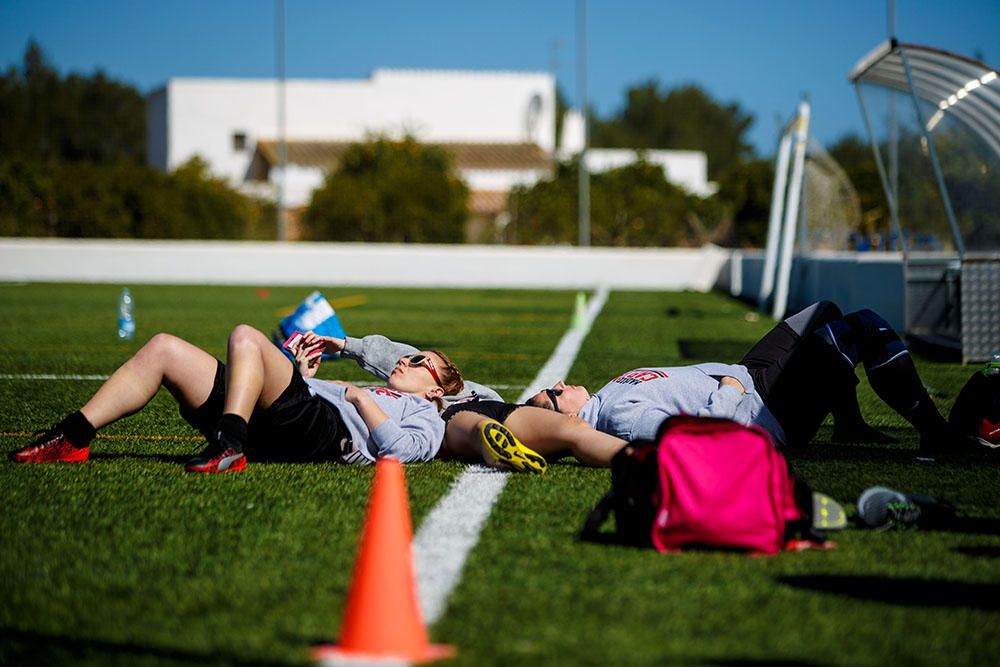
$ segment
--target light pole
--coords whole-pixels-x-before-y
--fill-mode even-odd
[[[589,246],[591,241],[590,224],[590,181],[586,161],[589,139],[589,124],[587,114],[587,87],[586,36],[586,0],[577,0],[577,48],[579,101],[583,124],[583,147],[579,156],[578,179],[578,242],[580,246]]]
[[[285,183],[287,168],[286,120],[285,89],[285,5],[284,0],[276,0],[276,65],[278,81],[277,86],[277,119],[278,141],[278,161],[280,172],[277,181],[277,241],[287,241],[287,226],[285,204]]]

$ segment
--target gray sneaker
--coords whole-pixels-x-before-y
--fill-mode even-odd
[[[906,527],[915,525],[921,516],[921,506],[910,497],[902,493],[886,487],[876,486],[865,490],[858,499],[858,513],[860,518],[867,526],[880,530],[887,530],[897,527]]]

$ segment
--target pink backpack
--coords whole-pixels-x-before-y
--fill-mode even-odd
[[[810,532],[811,491],[792,475],[782,454],[776,450],[768,433],[757,426],[746,427],[728,420],[692,417],[674,417],[663,422],[658,441],[633,443],[616,456],[612,470],[612,488],[591,512],[581,536],[587,540],[609,541],[598,530],[612,510],[616,520],[615,541],[653,547],[662,552],[676,552],[683,548],[724,548],[759,554],[774,554],[785,548],[803,548],[796,536],[822,541],[822,537]]]

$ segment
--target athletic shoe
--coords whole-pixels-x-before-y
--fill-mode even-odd
[[[59,426],[55,425],[47,431],[35,431],[36,440],[30,445],[10,453],[9,457],[11,461],[22,463],[31,462],[85,462],[89,456],[89,446],[78,447],[68,440]]]
[[[197,456],[189,460],[184,469],[189,472],[210,473],[220,473],[245,470],[246,464],[246,458],[241,446],[230,437],[218,431],[203,451]]]
[[[480,436],[487,449],[492,455],[497,463],[521,472],[536,474],[543,474],[547,468],[547,463],[543,457],[533,450],[522,444],[505,426],[494,420],[489,420],[479,426]]]
[[[907,495],[889,488],[876,486],[865,490],[858,499],[858,513],[860,518],[867,526],[882,530],[886,530],[896,527],[906,527],[915,525],[921,517],[921,506]]]
[[[992,423],[984,418],[981,421],[976,438],[979,444],[992,449],[1000,448],[1000,422],[996,423]]]
[[[824,494],[817,492],[813,492],[812,497],[813,506],[812,519],[812,528],[816,530],[840,530],[846,527],[847,523],[847,517],[846,513],[841,505],[830,497]]]

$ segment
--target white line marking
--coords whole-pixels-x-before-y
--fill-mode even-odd
[[[449,597],[460,580],[466,558],[477,542],[482,528],[507,481],[508,474],[482,466],[471,466],[458,477],[449,491],[427,515],[414,539],[412,547],[421,609],[425,623],[431,625],[437,622],[446,610]],[[607,301],[609,290],[603,287],[590,299],[583,323],[566,332],[548,361],[516,401],[521,403],[542,387],[549,386],[566,375],[595,319]]]

